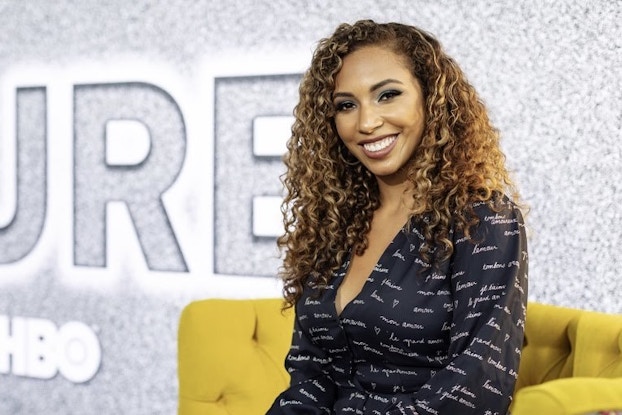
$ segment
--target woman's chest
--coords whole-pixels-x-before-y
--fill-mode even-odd
[[[323,290],[319,296],[317,290],[307,289],[298,305],[297,310],[301,325],[313,341],[327,349],[339,350],[344,347],[357,348],[365,357],[370,354],[393,360],[418,356],[440,356],[447,350],[453,306],[452,294],[448,269],[422,270],[422,260],[410,252],[408,246],[392,244],[378,262],[358,293],[343,309],[338,316],[335,304],[337,292],[345,274],[346,264],[335,276],[331,284]]]

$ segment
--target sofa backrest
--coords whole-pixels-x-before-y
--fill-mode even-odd
[[[582,311],[574,309],[536,303],[528,303],[525,331],[525,338],[519,370],[519,374],[515,391],[519,390],[524,387],[539,384],[550,380],[572,376],[576,328],[577,323]]]
[[[291,309],[281,313],[282,300],[276,299],[244,300],[229,300],[211,299],[192,302],[182,310],[178,331],[178,347],[179,415],[245,415],[264,414],[275,398],[289,384],[289,376],[283,366],[284,358],[289,348],[293,326],[293,313]]]
[[[577,325],[577,342],[575,354],[573,376],[582,377],[598,377],[609,378],[622,377],[622,315],[616,315],[585,311],[581,315]]]

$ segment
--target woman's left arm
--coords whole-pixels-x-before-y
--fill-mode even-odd
[[[474,243],[456,236],[451,272],[451,284],[453,296],[453,314],[450,333],[449,364],[437,372],[415,396],[416,414],[506,415],[508,410],[516,381],[523,340],[527,300],[527,272],[528,264],[526,234],[521,213],[515,205],[505,200],[501,211],[494,211],[484,203],[474,208],[481,221],[474,233]]]

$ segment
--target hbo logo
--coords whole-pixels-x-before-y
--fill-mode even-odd
[[[82,383],[91,379],[98,371],[101,361],[101,350],[98,338],[90,327],[80,322],[75,321],[67,322],[59,328],[52,322],[45,319],[17,317],[10,318],[0,314],[0,373],[43,379],[49,379],[53,377],[59,372],[68,380],[75,383]]]

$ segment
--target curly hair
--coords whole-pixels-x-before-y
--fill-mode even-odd
[[[334,121],[335,110],[332,98],[336,77],[347,54],[366,46],[385,47],[406,58],[412,74],[420,81],[425,101],[426,124],[421,142],[406,167],[407,177],[415,190],[411,218],[419,218],[425,242],[422,255],[433,264],[448,259],[453,251],[450,232],[454,226],[470,239],[470,231],[478,222],[473,210],[473,203],[484,201],[492,203],[504,194],[510,194],[516,201],[518,193],[505,167],[505,157],[500,148],[498,132],[491,123],[485,107],[459,67],[432,35],[416,27],[397,23],[379,24],[369,19],[350,24],[340,24],[330,37],[321,40],[313,55],[310,67],[303,76],[299,89],[299,101],[294,110],[295,120],[284,160],[287,169],[282,179],[286,194],[282,207],[285,232],[276,242],[285,254],[281,271],[286,307],[293,306],[300,297],[305,284],[310,283],[320,288],[329,283],[332,275],[341,265],[351,250],[360,255],[368,246],[367,236],[374,211],[380,206],[377,180],[346,148],[338,136]]]

